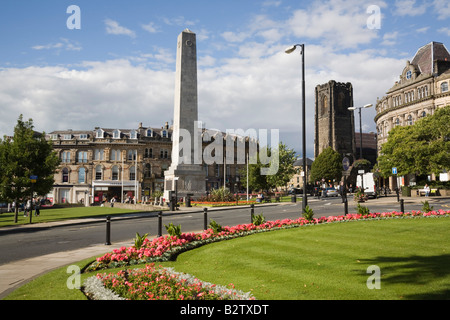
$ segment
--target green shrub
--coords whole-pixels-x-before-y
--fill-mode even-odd
[[[148,233],[147,233],[142,236],[141,237],[137,231],[136,233],[135,244],[135,248],[138,249],[140,249],[141,248],[143,243],[145,239],[148,235]]]
[[[370,211],[368,207],[362,206],[358,203],[357,206],[357,213],[359,214],[366,215],[370,213]]]
[[[252,220],[252,224],[256,226],[260,225],[266,222],[265,218],[262,213],[259,215],[257,215],[253,216]]]
[[[434,207],[429,205],[429,203],[427,200],[421,203],[423,204],[422,208],[422,212],[428,212],[433,211],[433,209]]]
[[[314,215],[314,211],[308,206],[310,205],[308,205],[303,209],[302,216],[309,221],[311,221],[312,220]]]
[[[165,227],[170,236],[174,236],[179,237],[181,236],[181,225],[176,226],[171,223],[169,225],[165,225]]]
[[[215,220],[211,219],[210,222],[209,226],[213,231],[216,234],[222,232],[224,230],[221,225],[216,222]]]

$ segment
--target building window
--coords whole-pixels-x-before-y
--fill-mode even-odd
[[[61,154],[61,162],[64,163],[70,163],[71,159],[71,156],[70,151],[63,151]]]
[[[137,150],[128,150],[128,159],[129,161],[136,160]]]
[[[71,140],[72,139],[72,135],[70,134],[64,134],[63,138],[65,139],[63,140]]]
[[[78,162],[81,163],[86,163],[88,162],[87,153],[88,152],[83,151],[79,151],[78,154]]]
[[[58,138],[58,134],[52,134],[51,137],[52,140],[57,140]]]
[[[422,111],[421,116],[422,118],[426,117],[426,112],[424,111]]]
[[[129,180],[135,180],[136,176],[136,171],[134,166],[132,166],[131,168],[130,166],[129,173]]]
[[[79,137],[79,139],[83,139],[84,140],[88,138],[88,135],[86,134],[80,134]]]
[[[69,170],[67,168],[63,168],[62,173],[62,182],[65,183],[69,182]]]
[[[112,169],[112,180],[119,180],[119,171],[118,166],[113,166]]]
[[[104,136],[104,131],[102,129],[98,129],[96,132],[96,138],[103,138]]]
[[[165,159],[169,158],[168,157],[168,150],[166,149],[161,149],[160,152],[160,158]]]
[[[167,138],[167,131],[165,130],[162,131],[162,136],[163,138]]]
[[[146,165],[145,163],[144,174],[144,178],[150,178],[151,176],[151,166],[148,162]]]
[[[116,139],[120,139],[121,134],[120,130],[117,130],[117,129],[113,131],[113,138]]]
[[[103,160],[104,158],[104,150],[102,149],[95,149],[94,152],[94,160]]]
[[[95,180],[102,180],[103,172],[102,167],[101,165],[97,165],[95,169]]]
[[[408,125],[412,125],[413,124],[413,120],[411,115],[409,115],[407,119],[407,123]]]
[[[441,93],[447,92],[448,90],[448,82],[445,82],[441,83]]]
[[[78,172],[78,183],[85,183],[85,177],[86,171],[84,167],[81,167]]]
[[[137,139],[137,132],[134,130],[133,129],[130,133],[130,139]]]
[[[116,150],[115,149],[111,150],[110,160],[111,159],[113,161],[120,161],[121,159],[121,152],[120,150]]]
[[[400,121],[398,117],[395,121],[395,126],[396,126],[400,125]]]
[[[144,158],[153,158],[153,152],[152,148],[146,148],[144,151]]]
[[[147,129],[146,134],[147,137],[152,137],[153,135],[153,133],[151,129]]]

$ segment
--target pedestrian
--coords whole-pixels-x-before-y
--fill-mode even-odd
[[[111,206],[112,207],[114,207],[114,202],[116,201],[115,197],[112,197],[111,202],[110,200]]]
[[[40,207],[39,203],[41,203],[37,200],[35,203],[35,216],[38,217],[40,216]]]
[[[32,203],[30,199],[26,202],[26,203],[24,211],[24,216],[28,216],[28,213],[30,213],[31,215],[32,211]]]
[[[425,197],[428,197],[430,192],[430,189],[428,185],[426,184],[424,188],[425,192]]]

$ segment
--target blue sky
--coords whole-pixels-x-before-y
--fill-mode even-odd
[[[146,126],[159,127],[173,118],[173,100],[176,42],[179,33],[187,27],[197,34],[199,97],[199,118],[209,127],[220,129],[279,129],[282,140],[292,148],[301,151],[301,59],[298,54],[286,55],[284,49],[293,44],[305,42],[308,157],[313,155],[314,131],[314,86],[333,80],[353,83],[355,105],[375,104],[395,82],[406,64],[420,47],[432,41],[442,42],[448,47],[450,43],[450,2],[442,0],[360,1],[306,1],[278,0],[256,1],[176,1],[135,0],[131,1],[102,0],[40,1],[2,1],[0,13],[0,36],[2,43],[0,54],[0,134],[10,134],[19,115],[33,119],[37,130],[49,132],[60,129],[92,129],[96,127],[136,128],[140,121]],[[65,12],[71,4],[80,7],[80,29],[69,30],[65,23],[71,15]],[[366,9],[375,4],[381,11],[381,28],[368,28],[367,20],[372,16]],[[375,131],[373,108],[363,110],[363,132]]]

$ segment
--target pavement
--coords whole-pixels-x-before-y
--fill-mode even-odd
[[[0,265],[0,299],[2,299],[19,287],[32,280],[48,272],[61,267],[68,266],[79,261],[104,254],[122,246],[129,246],[134,245],[134,238],[127,241],[114,243],[111,245],[94,245],[75,250],[56,253],[25,259],[2,265]],[[39,227],[55,227],[63,225],[86,223],[99,220],[99,218],[92,218],[92,219],[72,220],[35,224],[30,226],[25,225],[5,227],[1,230],[10,229],[8,230],[19,229],[23,231],[30,227],[34,228]],[[403,198],[406,206],[409,203],[419,203],[427,199],[431,205],[449,199],[449,197],[430,197],[426,198],[422,197],[418,198],[410,197],[412,198]],[[397,203],[397,197],[391,194],[387,197],[381,197],[377,199],[371,199],[368,203]],[[203,208],[193,207],[189,208],[181,207],[179,211],[175,212],[166,211],[165,214],[177,214],[199,212],[203,212]],[[116,217],[112,216],[112,220],[138,218],[140,214],[134,214],[121,217]],[[264,204],[260,204],[257,206],[270,206],[287,204],[291,204],[291,202],[274,204],[270,203]],[[235,209],[237,207],[222,208],[208,208],[208,211]],[[311,197],[307,202],[322,201]],[[301,201],[300,197],[297,201]]]

